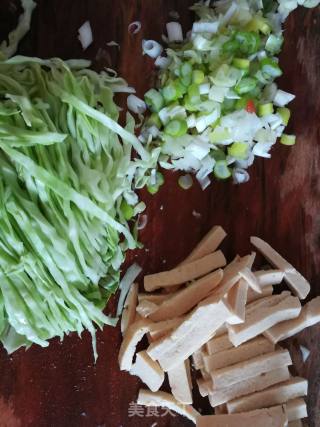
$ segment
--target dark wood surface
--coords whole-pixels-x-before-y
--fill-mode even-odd
[[[141,196],[147,203],[148,225],[141,233],[141,241],[145,243],[145,249],[128,255],[128,263],[135,259],[144,266],[144,272],[153,272],[170,267],[180,261],[213,224],[222,224],[230,235],[223,247],[230,258],[237,253],[244,254],[250,249],[249,236],[255,234],[265,238],[289,259],[313,283],[311,296],[320,295],[320,183],[319,179],[320,157],[320,8],[314,10],[300,9],[292,14],[286,25],[284,50],[281,56],[281,64],[285,72],[281,80],[282,87],[298,95],[293,104],[293,119],[289,128],[298,135],[298,143],[293,149],[278,145],[273,151],[272,160],[258,160],[251,170],[251,180],[247,185],[235,186],[231,183],[214,184],[203,193],[197,185],[186,192],[177,187],[177,174],[167,174],[165,185],[154,198],[142,192]],[[0,350],[0,427],[175,427],[191,425],[186,420],[177,416],[151,416],[144,410],[143,417],[129,413],[130,403],[136,399],[139,383],[127,374],[119,372],[117,362],[120,339],[119,329],[106,328],[98,334],[99,361],[94,366],[90,338],[85,332],[81,339],[74,335],[67,337],[62,343],[54,339],[47,350],[34,346],[26,352],[21,350],[10,356]],[[100,48],[96,67],[107,66],[114,67],[142,95],[152,84],[154,77],[152,62],[141,55],[141,38],[160,39],[170,9],[180,12],[185,31],[190,27],[192,15],[187,8],[193,0],[40,0],[32,22],[32,29],[21,45],[21,53],[44,57],[59,56],[66,59],[80,57],[95,59]],[[314,326],[288,342],[295,362],[297,372],[309,379],[308,411],[310,427],[320,427],[320,326]],[[0,35],[4,35],[15,22],[17,10],[13,1],[2,0],[0,6]],[[94,35],[94,44],[84,53],[77,39],[77,29],[88,18],[91,23]],[[128,24],[135,20],[142,21],[142,31],[134,36],[127,35]],[[305,345],[312,351],[307,363],[303,364],[299,350],[299,344]],[[119,42],[122,49],[105,45],[112,40]],[[206,408],[206,400],[199,400],[196,406]]]

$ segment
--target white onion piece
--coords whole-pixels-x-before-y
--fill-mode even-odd
[[[148,220],[148,219],[147,215],[139,215],[137,225],[137,229],[140,230],[144,229],[146,227]]]
[[[119,286],[120,294],[117,309],[117,316],[120,316],[123,310],[125,300],[130,289],[133,283],[136,278],[140,273],[142,269],[138,264],[134,263],[128,269],[120,282]]]
[[[211,181],[209,177],[208,176],[202,179],[198,179],[198,181],[203,191],[204,190],[211,184]]]
[[[300,345],[300,349],[302,356],[303,362],[305,363],[308,358],[310,354],[310,350],[304,346]]]
[[[169,44],[171,42],[182,42],[183,40],[183,34],[181,24],[177,22],[168,22],[166,25],[168,37]]]
[[[91,26],[89,21],[87,21],[79,28],[78,33],[79,33],[78,38],[82,46],[83,50],[85,50],[92,44],[93,40],[93,36]]]
[[[155,66],[161,69],[163,69],[167,68],[170,63],[170,59],[166,57],[159,56],[156,58],[155,65]]]
[[[250,178],[249,174],[246,170],[239,168],[237,168],[233,170],[233,180],[235,184],[240,184],[248,182]]]
[[[144,101],[136,96],[132,94],[128,96],[127,101],[127,105],[128,109],[137,114],[143,114],[146,110],[146,105]]]
[[[185,190],[187,190],[191,188],[193,184],[193,180],[191,175],[189,174],[187,174],[180,177],[179,178],[178,183],[181,188]]]
[[[152,58],[156,58],[162,53],[163,49],[163,47],[157,42],[153,40],[144,40],[143,39],[142,44],[143,53],[146,54]]]
[[[210,83],[202,83],[201,85],[200,83],[199,89],[200,95],[202,95],[209,94],[210,90]]]
[[[128,33],[132,35],[134,35],[138,33],[141,29],[141,22],[139,21],[135,21],[131,23],[130,23],[128,27]]]
[[[220,26],[223,26],[227,24],[231,19],[235,13],[236,12],[237,12],[239,6],[235,3],[233,2],[225,14],[221,17],[220,22]]]
[[[219,22],[217,21],[215,22],[195,22],[193,25],[192,29],[193,33],[213,33],[213,34],[217,32],[219,27]]]
[[[293,100],[295,97],[295,95],[289,93],[282,90],[278,89],[276,93],[273,101],[275,105],[279,107],[283,107]]]

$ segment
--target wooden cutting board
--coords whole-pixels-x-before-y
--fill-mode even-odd
[[[223,248],[230,258],[237,253],[244,254],[250,249],[249,236],[253,234],[264,237],[312,282],[312,297],[320,294],[320,183],[319,178],[320,156],[320,8],[312,10],[299,8],[286,23],[285,44],[281,59],[284,75],[281,79],[281,87],[298,95],[292,105],[293,115],[289,130],[297,134],[297,145],[292,148],[278,146],[272,150],[272,160],[257,160],[250,171],[251,181],[239,187],[229,183],[215,183],[203,193],[196,183],[189,191],[182,191],[177,184],[178,174],[166,174],[166,184],[154,198],[142,191],[141,196],[147,203],[148,224],[140,236],[145,248],[128,256],[128,264],[136,259],[144,268],[144,272],[154,272],[172,267],[186,255],[213,224],[221,224],[230,235]],[[140,384],[135,378],[119,371],[117,361],[120,339],[120,330],[107,327],[97,335],[99,358],[96,366],[93,362],[90,337],[85,332],[80,340],[75,334],[66,338],[63,343],[53,340],[47,350],[34,346],[26,352],[22,349],[9,357],[4,350],[0,350],[0,427],[175,427],[191,425],[188,421],[160,410],[155,414],[134,404]],[[151,86],[154,79],[154,69],[151,60],[141,55],[141,38],[160,40],[171,10],[179,11],[185,32],[191,27],[192,15],[188,10],[191,0],[40,0],[33,18],[31,31],[21,44],[20,52],[31,56],[73,58],[81,57],[93,59],[95,68],[106,66],[114,68],[135,87],[140,97]],[[299,374],[308,378],[310,386],[308,399],[309,427],[320,427],[320,326],[315,326],[288,341]],[[0,7],[0,35],[4,36],[14,24],[17,14],[16,1],[2,0]],[[90,20],[95,42],[84,53],[77,39],[77,30],[86,20]],[[127,31],[128,24],[136,19],[142,22],[142,31],[133,37]],[[303,364],[299,348],[302,343],[312,351],[307,363]],[[198,399],[195,407],[209,410],[206,401]],[[120,48],[107,46],[108,42],[114,40],[120,44]]]

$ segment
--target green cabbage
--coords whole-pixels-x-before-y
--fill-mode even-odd
[[[36,343],[46,347],[50,338],[75,331],[80,335],[85,328],[92,334],[95,355],[95,329],[106,324],[115,325],[116,320],[102,313],[108,299],[116,290],[119,283],[120,267],[127,249],[136,247],[137,243],[128,226],[123,206],[132,206],[132,212],[138,213],[143,207],[134,191],[135,181],[138,186],[142,178],[157,162],[157,152],[150,156],[134,134],[134,120],[128,114],[125,129],[118,124],[119,110],[113,99],[115,91],[127,90],[126,82],[103,72],[99,74],[82,67],[90,65],[83,61],[41,60],[36,58],[14,57],[0,63],[0,297],[0,338],[8,352]],[[133,147],[140,158],[132,159]]]

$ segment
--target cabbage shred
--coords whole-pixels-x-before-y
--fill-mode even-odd
[[[119,111],[113,99],[114,91],[126,91],[127,85],[122,79],[112,77],[104,72],[99,74],[83,67],[90,64],[83,61],[42,60],[34,58],[14,57],[0,63],[0,210],[0,339],[8,352],[33,343],[46,347],[49,339],[75,331],[80,335],[85,328],[92,334],[95,354],[95,329],[106,324],[114,325],[117,321],[102,313],[108,300],[118,287],[120,271],[126,249],[137,247],[136,239],[129,230],[127,220],[144,209],[133,189],[135,184],[143,184],[143,177],[151,166],[151,158],[134,135],[134,120],[128,114],[125,129],[118,125]],[[131,159],[133,143],[143,159]]]

